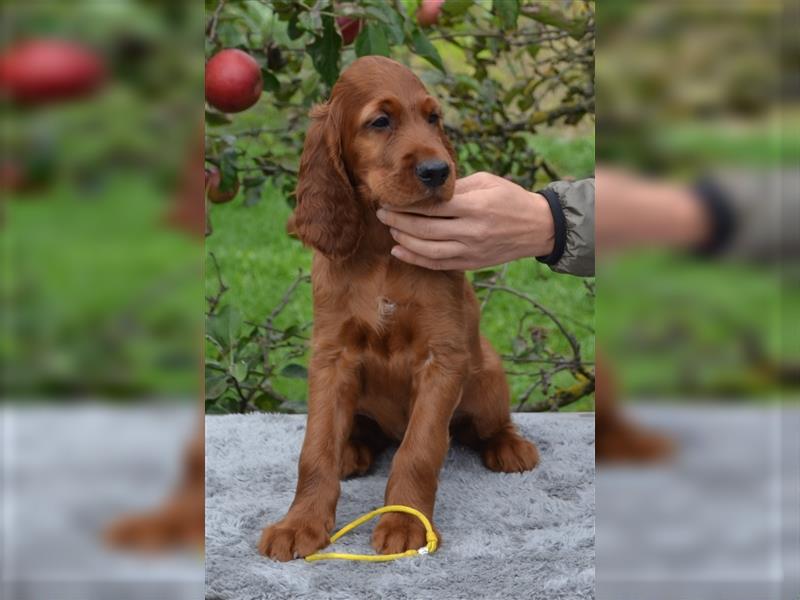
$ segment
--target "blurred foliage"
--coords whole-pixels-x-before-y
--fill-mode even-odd
[[[795,322],[800,308],[800,290],[795,286],[790,295],[780,296],[780,275],[774,270],[738,264],[702,263],[693,257],[661,252],[645,252],[603,265],[599,270],[597,303],[598,333],[604,351],[614,359],[615,375],[625,392],[641,397],[678,399],[702,397],[723,398],[769,397],[787,385],[797,385],[800,362],[795,352],[791,363],[784,363],[786,331],[781,322]]]
[[[597,78],[599,92],[598,161],[652,173],[673,181],[689,182],[701,176],[729,171],[760,173],[796,168],[800,153],[797,137],[800,92],[796,75],[800,57],[796,3],[744,0],[732,3],[613,0],[604,4],[597,23],[604,35],[598,47]],[[781,264],[738,263],[652,250],[619,256],[598,265],[597,325],[599,337],[625,393],[640,398],[768,398],[800,381],[800,357],[795,335],[787,334],[800,317],[800,295],[796,278],[797,267],[788,256]]]
[[[93,96],[67,102],[18,107],[5,100],[0,104],[2,165],[24,173],[24,185],[0,184],[0,253],[4,260],[0,278],[3,325],[0,335],[0,361],[3,365],[3,391],[9,397],[95,397],[194,396],[198,393],[198,353],[202,312],[201,283],[202,251],[196,240],[165,226],[187,163],[187,154],[201,124],[202,61],[198,33],[203,25],[202,6],[183,1],[165,3],[148,0],[77,0],[69,2],[6,2],[3,6],[0,46],[3,50],[20,40],[65,39],[87,48],[106,64],[108,80]]]
[[[234,117],[206,107],[206,161],[222,171],[221,188],[231,189],[234,179],[241,181],[240,202],[210,207],[211,235],[208,239],[207,279],[206,406],[209,413],[261,410],[304,410],[307,340],[310,329],[310,291],[306,285],[310,254],[284,235],[283,227],[292,199],[310,106],[325,100],[342,69],[360,55],[387,55],[411,67],[443,104],[445,127],[458,153],[461,175],[481,170],[502,174],[531,190],[556,178],[590,176],[593,171],[594,53],[594,4],[581,1],[447,0],[435,26],[421,27],[415,17],[419,2],[380,0],[349,2],[279,0],[236,2],[206,1],[206,59],[224,48],[239,47],[261,64],[265,90],[257,106]],[[483,327],[505,358],[518,406],[553,411],[566,404],[590,410],[593,385],[593,289],[579,280],[550,274],[545,267],[527,263],[476,273],[476,287],[484,304]],[[352,44],[344,44],[339,30],[341,18],[362,20],[362,29]],[[550,300],[563,303],[555,313],[545,306]],[[270,223],[252,223],[267,213]],[[283,206],[262,207],[264,202],[281,202]],[[238,214],[247,209],[259,217]],[[546,147],[549,161],[538,150]]]
[[[728,138],[740,128],[773,113],[782,92],[781,60],[797,64],[799,55],[796,45],[782,47],[781,40],[792,40],[791,36],[781,35],[783,3],[748,0],[732,3],[668,3],[613,0],[606,4],[597,19],[606,37],[598,48],[597,79],[601,84],[598,102],[602,116],[598,123],[598,160],[624,163],[650,171],[695,172],[724,158],[718,151],[703,152],[719,135]],[[746,159],[763,160],[765,152],[773,161],[781,143],[778,128],[763,120],[758,124],[763,143],[738,154]],[[697,126],[703,130],[691,145],[673,143],[677,127],[685,135]],[[724,141],[717,150],[725,152]]]

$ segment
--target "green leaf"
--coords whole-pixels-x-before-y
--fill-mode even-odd
[[[227,114],[215,111],[207,110],[205,112],[205,120],[207,124],[213,126],[226,125],[232,123],[233,119]]]
[[[221,192],[227,192],[232,190],[236,187],[236,183],[238,178],[238,174],[236,166],[236,160],[235,151],[232,149],[228,149],[222,153],[220,164],[220,183],[219,188]]]
[[[398,13],[394,11],[390,11],[390,22],[387,26],[388,36],[389,34],[389,40],[391,44],[400,45],[404,43],[405,39],[404,24],[403,17]]]
[[[247,353],[245,360],[251,375],[256,374],[256,375],[263,374],[263,357],[260,347],[254,344],[250,344],[246,349],[251,351]]]
[[[375,7],[369,6],[365,9],[367,15],[375,18],[385,27],[385,31],[390,44],[398,45],[403,44],[405,37],[403,16],[396,11],[389,3],[384,4],[382,3]]]
[[[452,89],[457,93],[461,95],[468,95],[472,92],[480,92],[480,86],[474,77],[461,74],[457,74],[455,77],[456,81],[455,87]]]
[[[372,23],[366,25],[359,34],[355,42],[355,49],[357,56],[375,55],[390,56],[390,51],[389,44],[387,39],[386,30],[383,25],[376,23]]]
[[[286,328],[283,332],[283,339],[288,339],[294,336],[298,336],[300,332],[300,328],[297,324],[293,324]]]
[[[291,378],[302,379],[307,379],[308,375],[307,369],[303,366],[299,364],[295,363],[290,363],[282,369],[280,374],[285,377]]]
[[[276,91],[280,89],[280,82],[275,75],[263,68],[261,72],[263,81],[263,86],[264,90],[269,91]]]
[[[312,33],[315,33],[317,29],[312,21],[312,18],[309,12],[303,12],[298,15],[298,26],[299,28]]]
[[[340,51],[342,40],[335,27],[333,16],[325,15],[322,19],[322,35],[316,37],[312,43],[306,47],[311,56],[313,65],[326,84],[332,86],[338,78],[340,69]]]
[[[254,398],[253,403],[260,411],[272,412],[279,408],[280,401],[266,394],[260,394]]]
[[[320,77],[318,73],[311,71],[313,72],[307,72],[303,80],[300,85],[300,88],[304,96],[309,97],[315,92],[318,85],[320,81]]]
[[[368,6],[364,7],[364,12],[366,16],[379,21],[385,24],[389,24],[389,13],[393,12],[393,10],[389,3],[384,4],[379,4],[376,6]]]
[[[474,4],[474,0],[446,0],[442,7],[443,12],[451,16],[460,16],[467,12],[470,7]]]
[[[473,273],[473,282],[476,283],[481,282],[485,282],[496,276],[499,270],[486,269],[486,270],[477,271]]]
[[[511,143],[515,149],[519,152],[524,152],[528,147],[528,141],[524,137],[517,135],[510,138]]]
[[[253,206],[259,203],[262,199],[262,185],[258,185],[251,187],[247,188],[245,192],[245,198],[244,202],[245,206]]]
[[[244,178],[242,182],[245,187],[249,188],[262,185],[266,182],[266,177],[263,175],[255,175],[248,177]]]
[[[493,0],[493,13],[499,17],[505,29],[511,29],[515,28],[519,14],[519,4],[518,0]]]
[[[532,107],[535,100],[535,97],[531,94],[529,95],[525,95],[521,96],[517,104],[518,108],[522,111],[526,111]]]
[[[297,0],[272,0],[271,4],[273,10],[285,20],[286,15],[295,14],[299,8],[302,10],[302,5],[299,7]]]
[[[209,377],[206,377],[205,384],[205,398],[208,400],[212,400],[221,396],[227,390],[227,376],[223,374]]]
[[[241,328],[241,315],[235,307],[225,305],[216,313],[207,317],[206,328],[206,334],[226,353],[232,348]]]
[[[588,26],[587,22],[580,19],[572,19],[555,7],[550,3],[538,3],[528,7],[526,11],[526,16],[540,23],[554,27],[566,32],[575,40],[579,40],[586,34]]]
[[[215,415],[230,414],[235,411],[235,405],[230,398],[222,398],[215,400],[206,400],[206,414]]]
[[[248,367],[245,361],[239,361],[230,366],[229,373],[241,384],[246,378],[248,373]]]
[[[415,53],[429,62],[444,73],[445,69],[441,58],[438,51],[431,43],[420,29],[416,28],[412,34],[412,42]]]
[[[289,21],[287,28],[287,33],[290,40],[295,40],[303,35],[304,31],[299,25],[298,17],[297,13],[293,13]]]
[[[217,36],[223,48],[246,47],[248,44],[246,33],[240,22],[224,21],[221,20],[218,24],[217,31]]]

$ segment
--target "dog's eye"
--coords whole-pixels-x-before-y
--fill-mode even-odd
[[[432,124],[436,124],[439,122],[440,118],[438,114],[434,112],[430,114],[428,118],[428,122]]]
[[[371,122],[370,127],[378,129],[384,129],[390,127],[390,119],[384,115],[377,118]]]

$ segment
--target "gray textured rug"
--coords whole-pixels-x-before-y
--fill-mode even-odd
[[[679,450],[674,462],[645,469],[630,467],[601,468],[597,475],[597,599],[607,600],[800,600],[800,409],[769,404],[744,407],[730,402],[714,404],[635,406],[636,420],[667,433],[677,442]]]
[[[4,405],[0,411],[0,593],[3,600],[167,600],[197,600],[203,594],[203,563],[196,551],[150,556],[109,550],[101,541],[102,529],[122,516],[158,507],[179,479],[183,449],[197,427],[197,403],[173,402],[161,405],[150,403],[122,408],[90,403],[20,407]]]
[[[594,415],[556,414],[514,416],[524,434],[537,442],[541,455],[540,467],[527,474],[498,474],[485,470],[476,454],[464,448],[451,448],[440,479],[435,521],[445,541],[437,554],[382,563],[319,562],[275,563],[257,553],[256,546],[262,527],[282,517],[292,500],[305,416],[259,414],[206,417],[206,600],[387,598],[392,599],[518,599],[576,600],[594,597]],[[392,452],[383,456],[370,476],[343,482],[337,515],[337,528],[375,507],[381,506]],[[366,524],[337,543],[336,549],[373,553],[369,543],[371,526]]]

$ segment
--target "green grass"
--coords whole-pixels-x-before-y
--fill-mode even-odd
[[[8,198],[5,226],[0,235],[5,264],[0,290],[8,309],[4,321],[9,335],[3,336],[0,351],[12,377],[10,388],[15,394],[42,393],[89,393],[126,396],[145,393],[156,395],[195,395],[198,387],[196,367],[197,333],[202,322],[201,245],[185,236],[161,225],[169,204],[162,191],[144,176],[127,174],[104,177],[99,188],[89,192],[61,182],[52,188]]]
[[[539,134],[530,134],[529,141],[538,154],[545,158],[561,179],[569,177],[579,179],[590,177],[594,174],[595,154],[595,141],[593,136],[586,136],[572,137],[550,132]]]
[[[795,137],[786,132],[796,131],[800,121],[800,116],[796,112],[788,111],[781,115],[771,115],[747,122],[697,123],[682,123],[658,132],[654,137],[658,140],[659,150],[670,155],[680,155],[699,164],[709,163],[713,165],[742,165],[748,168],[773,167],[780,164],[795,166],[800,159],[800,145]]]
[[[625,394],[637,397],[686,398],[701,396],[749,398],[768,398],[781,390],[781,383],[770,369],[782,363],[797,365],[800,354],[796,339],[789,326],[800,318],[800,286],[787,286],[787,273],[761,265],[702,260],[660,252],[644,252],[608,263],[599,269],[597,302],[598,330],[604,352],[614,358],[615,377]]]

